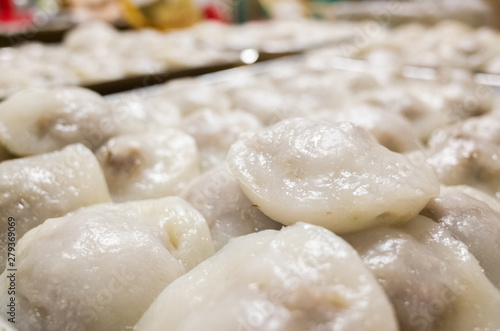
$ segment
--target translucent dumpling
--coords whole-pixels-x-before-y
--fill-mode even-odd
[[[149,308],[136,326],[137,331],[154,331],[158,330],[181,331],[215,330],[222,331],[247,330],[301,331],[325,330],[348,331],[352,330],[377,331],[382,330],[386,331],[397,330],[394,312],[382,290],[353,249],[340,238],[324,228],[304,223],[300,223],[279,231],[269,230],[233,239],[218,253],[167,287]]]
[[[362,128],[347,122],[332,124],[297,118],[282,121],[275,125],[257,132],[243,135],[232,146],[228,154],[228,163],[246,196],[272,219],[287,225],[303,221],[323,226],[335,232],[344,233],[384,224],[405,222],[417,214],[427,203],[429,199],[438,195],[439,186],[433,172],[423,164],[415,164],[407,157],[390,151],[378,144],[372,136]]]
[[[90,148],[96,147],[104,142],[108,138],[117,133],[117,128],[113,120],[111,111],[104,99],[96,93],[82,88],[72,87],[53,89],[31,89],[16,93],[0,104],[0,139],[9,151],[19,156],[45,153],[60,149],[67,145],[74,143],[81,143]]]
[[[221,114],[209,109],[203,109],[195,112],[184,118],[180,126],[185,132],[194,137],[201,154],[201,165],[203,170],[207,170],[223,162],[232,143],[237,140],[240,134],[247,131],[251,131],[259,128],[262,126],[259,120],[251,114],[241,111],[235,111]]]
[[[397,227],[379,227],[348,235],[344,237],[357,251],[387,293],[396,311],[401,330],[414,331],[451,331],[496,330],[500,328],[500,293],[485,276],[476,259],[469,252],[463,243],[453,238],[449,232],[428,218],[418,215],[413,220]]]
[[[492,116],[472,118],[455,125],[436,132],[429,141],[430,154],[427,162],[434,170],[440,182],[446,185],[469,185],[494,195],[500,196],[500,120]]]
[[[231,238],[240,236],[267,229],[279,229],[282,225],[270,219],[264,214],[245,196],[236,180],[225,163],[224,163],[193,180],[189,186],[182,195],[185,199],[198,209],[205,218],[209,226],[216,250],[222,248]]]
[[[171,282],[213,254],[214,250],[209,231],[204,219],[190,204],[177,197],[118,204],[103,204],[84,208],[60,218],[51,219],[26,234],[17,247],[16,295],[17,301],[16,326],[23,330],[128,330],[134,325],[160,292]],[[2,302],[6,302],[9,280],[7,276],[9,271],[5,271],[0,282]],[[2,316],[5,316],[6,305],[2,305]]]
[[[177,129],[168,128],[160,132],[152,132],[122,135],[111,139],[97,150],[96,155],[102,167],[112,195],[115,201],[121,201],[163,197],[169,195],[179,195],[190,181],[200,174],[200,166],[198,150],[195,141],[192,137]]]
[[[439,197],[432,199],[422,212],[422,214],[432,219],[448,230],[455,238],[466,244],[469,250],[479,262],[486,275],[495,286],[500,289],[500,260],[499,256],[500,248],[500,211],[494,210],[486,203],[470,196],[459,189],[450,187],[441,188],[441,193]]]

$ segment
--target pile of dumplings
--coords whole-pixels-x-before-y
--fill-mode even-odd
[[[476,83],[467,71],[447,72],[436,81],[408,80],[400,70],[353,72],[334,70],[320,51],[299,61],[274,63],[272,69],[256,75],[252,68],[233,69],[215,83],[203,78],[172,81],[150,93],[135,92],[105,99],[91,91],[75,87],[23,90],[0,103],[0,260],[4,271],[0,279],[0,324],[9,329],[28,330],[309,331],[491,331],[500,329],[500,119],[495,92]],[[16,324],[6,322],[9,281],[6,270],[8,217],[16,219]]]

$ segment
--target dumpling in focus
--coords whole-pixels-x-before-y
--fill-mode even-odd
[[[451,187],[443,187],[439,197],[431,200],[427,206],[421,213],[437,222],[446,229],[457,239],[466,244],[469,250],[479,262],[485,274],[496,287],[500,290],[500,212],[493,209],[487,204],[470,196],[458,189]]]
[[[232,238],[268,229],[280,229],[282,225],[270,219],[264,214],[245,196],[236,180],[225,163],[224,163],[193,180],[182,196],[196,208],[205,218],[210,229],[216,250],[221,248]]]
[[[446,185],[456,185],[465,184],[482,190],[500,198],[500,120],[491,116],[486,116],[469,119],[453,126],[440,130],[433,135],[429,142],[429,154],[428,163],[434,170],[440,182]]]
[[[16,221],[15,232],[17,241],[29,230],[37,226],[49,218],[58,217],[81,207],[111,201],[106,182],[101,169],[93,154],[82,145],[71,145],[60,151],[41,155],[5,161],[0,163],[0,221],[0,270],[4,271],[6,258],[7,244],[8,218],[13,217]]]
[[[16,288],[16,326],[24,330],[130,330],[158,295],[168,284],[213,254],[214,250],[209,231],[204,218],[189,204],[176,196],[161,199],[119,204],[103,204],[84,208],[60,218],[50,219],[43,224],[27,233],[17,246],[16,282],[21,285]],[[0,297],[5,303],[9,278],[6,270],[0,282]],[[2,316],[6,316],[6,305],[2,305]]]
[[[477,261],[469,252],[463,243],[455,239],[444,229],[426,217],[418,216],[412,220],[398,227],[379,227],[348,235],[344,237],[357,251],[385,290],[395,308],[401,331],[451,331],[496,330],[500,329],[500,293],[485,276]]]
[[[191,114],[182,121],[180,128],[190,135],[195,138],[198,147],[200,151],[202,169],[207,170],[224,161],[228,150],[233,142],[237,140],[240,134],[244,132],[260,128],[262,126],[259,120],[251,114],[241,111],[235,111],[221,114],[209,109],[204,109]]]
[[[228,162],[232,171],[248,198],[272,219],[287,225],[302,221],[323,226],[335,232],[344,233],[384,224],[405,222],[417,214],[432,197],[436,197],[439,192],[438,182],[430,169],[423,165],[414,164],[405,156],[388,150],[376,142],[372,136],[362,128],[347,122],[332,124],[297,118],[282,121],[271,127],[241,136],[239,140],[233,144],[228,154]]]
[[[300,223],[279,231],[269,230],[233,239],[217,254],[171,284],[162,292],[136,325],[135,331],[185,331],[214,330],[223,331],[246,330],[262,331],[266,330],[281,331],[327,330],[346,331],[356,330],[371,331],[387,331],[398,330],[393,310],[381,288],[353,249],[340,238],[324,228],[304,223]]]
[[[56,89],[29,89],[15,94],[0,104],[0,138],[7,149],[14,154],[21,156],[51,152],[73,143],[81,143],[92,149],[98,146],[106,139],[117,133],[117,129],[112,120],[112,113],[104,99],[96,93],[82,88],[72,87],[60,87]]]
[[[121,201],[154,198],[180,194],[189,182],[200,174],[199,154],[194,139],[190,136],[177,129],[168,128],[160,132],[152,132],[137,134],[122,135],[111,139],[96,151],[96,156],[100,163],[110,189],[114,201]]]

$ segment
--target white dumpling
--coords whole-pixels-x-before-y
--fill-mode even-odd
[[[225,163],[224,163],[193,180],[187,189],[183,192],[182,197],[192,204],[205,218],[210,229],[215,248],[218,250],[224,246],[231,238],[240,236],[267,229],[280,229],[282,225],[270,219],[264,214],[245,196],[236,180]]]
[[[0,221],[0,270],[4,270],[7,257],[8,227],[8,218],[13,217],[16,221],[15,232],[17,241],[29,230],[39,225],[49,218],[58,217],[81,207],[111,201],[106,182],[99,165],[91,151],[81,145],[71,145],[60,151],[41,155],[4,161],[0,163]]]
[[[431,102],[434,100],[425,100],[421,95],[422,91],[417,88],[412,88],[403,85],[390,88],[385,87],[366,91],[358,96],[360,101],[365,102],[370,105],[376,106],[403,116],[412,123],[414,129],[421,140],[426,140],[431,134],[434,129],[441,127],[447,124],[447,118],[444,110],[437,108],[437,106]]]
[[[228,160],[230,167],[248,198],[272,219],[288,225],[303,221],[323,226],[335,232],[343,233],[384,224],[405,222],[417,214],[432,197],[436,197],[439,192],[439,185],[431,170],[423,164],[414,164],[405,156],[388,150],[377,143],[373,137],[362,128],[347,122],[332,124],[297,118],[282,121],[273,126],[254,133],[249,133],[233,144],[228,154]]]
[[[331,123],[335,123],[341,121],[351,122],[364,128],[373,135],[380,144],[392,151],[400,153],[423,149],[418,137],[414,129],[409,121],[397,113],[386,111],[380,108],[366,105],[353,105],[348,107],[344,110],[339,112],[325,111],[315,114],[311,118],[324,121]]]
[[[77,74],[81,83],[90,84],[99,83],[123,79],[125,75],[125,63],[123,57],[107,48],[100,46],[93,49],[85,51],[77,51],[70,54],[68,66],[71,70]]]
[[[444,229],[426,217],[418,216],[412,220],[398,227],[380,227],[366,230],[344,237],[357,251],[385,290],[395,308],[401,330],[414,331],[451,331],[496,330],[500,329],[500,293],[485,276],[477,261],[469,252],[463,243],[455,239]]]
[[[0,104],[0,138],[9,151],[17,155],[26,155],[39,154],[54,151],[73,143],[81,143],[90,148],[100,145],[103,141],[117,132],[116,127],[110,119],[112,118],[111,111],[103,98],[96,93],[82,88],[72,87],[53,89],[29,89],[15,94]]]
[[[114,40],[121,37],[117,31],[109,24],[97,21],[91,21],[79,25],[67,33],[64,38],[63,43],[65,47],[76,52],[81,51],[89,50],[96,47],[104,47],[109,44],[113,43]]]
[[[299,111],[295,108],[290,99],[278,90],[274,88],[268,88],[259,86],[259,87],[248,88],[244,87],[231,92],[230,95],[233,107],[237,109],[241,109],[254,115],[265,125],[270,125],[284,119],[300,115]]]
[[[482,191],[466,185],[449,186],[449,188],[452,190],[463,193],[477,200],[485,203],[492,209],[500,213],[500,200],[489,194]]]
[[[226,95],[219,90],[215,86],[205,85],[195,80],[189,79],[182,79],[184,80],[173,81],[166,84],[158,94],[167,101],[172,103],[178,107],[183,115],[185,116],[197,110],[208,108],[220,112],[228,111],[230,107],[230,102]]]
[[[129,94],[112,99],[109,102],[116,123],[119,123],[118,129],[120,133],[141,133],[146,131],[157,130],[178,125],[181,117],[180,110],[174,105],[163,98],[154,95],[142,97],[134,94]]]
[[[17,300],[16,325],[23,330],[130,330],[161,291],[171,282],[213,254],[214,250],[209,231],[204,218],[189,204],[176,196],[162,199],[116,204],[103,204],[84,208],[60,218],[50,219],[43,224],[27,233],[17,246],[16,296]],[[6,270],[0,282],[2,303],[6,301],[8,282]],[[6,306],[2,305],[2,316],[5,316]]]
[[[469,119],[450,127],[435,132],[429,142],[429,157],[427,162],[434,170],[440,182],[446,185],[456,185],[465,184],[482,190],[500,198],[500,120],[491,116],[486,116]]]
[[[440,196],[431,200],[421,214],[426,216],[432,219],[448,230],[455,238],[466,244],[469,250],[479,262],[485,274],[496,287],[500,289],[500,260],[499,256],[500,248],[500,212],[493,209],[487,204],[464,193],[459,189],[448,187],[441,188]]]
[[[301,331],[308,330],[327,330],[346,331],[350,330],[383,331],[397,330],[394,312],[382,290],[353,249],[340,238],[324,228],[304,223],[300,223],[279,231],[269,230],[233,239],[219,252],[168,286],[149,308],[135,327],[136,331],[154,331],[158,330],[181,331],[215,330],[222,331],[245,330]]]
[[[180,194],[190,181],[200,174],[200,165],[198,152],[195,140],[190,136],[179,130],[168,128],[162,131],[123,135],[112,138],[97,150],[96,155],[102,168],[114,201],[121,201],[154,198]]]
[[[261,123],[256,117],[249,113],[241,111],[235,111],[222,114],[209,109],[203,109],[195,112],[184,118],[179,127],[194,138],[200,151],[202,169],[207,170],[224,161],[228,150],[233,142],[237,140],[240,134],[247,131],[251,131],[262,127]]]

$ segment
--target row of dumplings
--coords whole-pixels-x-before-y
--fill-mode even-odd
[[[471,69],[475,71],[500,74],[500,62],[499,49],[500,34],[493,27],[486,27],[474,28],[467,24],[451,20],[444,20],[432,26],[416,23],[405,24],[393,29],[385,29],[382,23],[370,22],[364,29],[359,27],[352,43],[343,42],[328,51],[341,56],[365,59],[379,65],[393,65],[397,63],[401,63],[427,67],[444,67],[448,66]]]
[[[118,31],[111,26],[101,22],[91,22],[80,25],[67,33],[61,44],[55,45],[47,45],[34,42],[25,43],[20,46],[0,48],[0,98],[29,87],[47,87],[88,84],[97,82],[118,80],[128,76],[153,74],[172,69],[204,66],[221,63],[237,63],[240,58],[240,51],[247,48],[266,49],[270,51],[287,51],[306,48],[312,44],[319,44],[346,38],[353,34],[350,30],[354,24],[337,24],[305,20],[296,22],[269,21],[235,26],[212,22],[202,22],[190,28],[166,33],[150,29]]]
[[[355,74],[326,68],[313,55],[302,62],[260,75],[233,72],[230,80],[210,85],[199,79],[170,82],[151,95],[131,94],[107,100],[85,89],[67,88],[21,91],[0,104],[0,137],[6,156],[0,163],[0,219],[16,218],[16,296],[17,314],[15,327],[21,330],[336,330],[496,330],[500,328],[500,222],[499,181],[500,125],[494,93],[474,84],[467,74],[445,77],[442,82],[410,81],[393,72]],[[8,317],[8,271],[3,272],[0,285],[2,319]],[[7,255],[7,222],[1,221],[0,258],[4,267]]]

